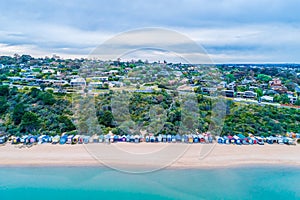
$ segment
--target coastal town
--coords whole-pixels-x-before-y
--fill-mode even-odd
[[[289,140],[299,138],[300,78],[300,65],[294,64],[223,64],[209,65],[172,63],[158,61],[152,63],[140,60],[124,61],[120,59],[113,61],[104,61],[92,59],[63,59],[55,55],[43,58],[34,58],[29,55],[16,55],[12,56],[0,56],[0,100],[1,104],[0,117],[0,144],[8,140],[12,143],[35,143],[44,141],[65,144],[69,135],[71,143],[94,141],[82,135],[101,135],[99,141],[118,141],[164,141],[176,141],[195,143],[208,143],[212,142],[210,126],[209,115],[214,97],[223,98],[229,105],[249,106],[246,109],[276,109],[264,123],[266,127],[257,127],[247,116],[243,122],[239,122],[236,115],[226,118],[221,137],[212,137],[217,143],[251,144],[264,142],[273,143],[295,144],[297,142]],[[152,124],[151,119],[144,116],[147,110],[141,100],[146,98],[150,105],[159,104],[172,110],[167,114],[168,119],[160,131],[146,129],[146,133],[142,136],[140,130],[134,130],[128,125],[127,129],[121,128],[112,114],[111,95],[122,91],[134,93],[138,98],[137,103],[143,105],[132,108],[132,113],[144,113],[133,116],[138,124]],[[96,129],[76,127],[72,109],[69,107],[71,100],[75,95],[89,94],[98,99],[99,111],[96,117],[101,126],[95,125]],[[173,103],[178,104],[178,93],[191,93],[197,96],[201,115],[198,121],[189,122],[185,130],[180,133],[178,126],[180,119],[184,114]],[[275,116],[279,116],[284,119],[285,112],[292,112],[293,116],[284,124]],[[60,107],[60,113],[52,114],[51,106]],[[231,111],[226,111],[229,116],[235,108],[231,106]],[[36,109],[28,108],[32,104]],[[72,142],[74,137],[77,142]],[[9,106],[8,101],[13,102]]]

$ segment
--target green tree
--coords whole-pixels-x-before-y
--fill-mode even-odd
[[[100,123],[106,126],[110,126],[109,127],[113,126],[113,116],[111,112],[107,110],[108,111],[104,111],[102,115],[101,117],[100,115]]]
[[[232,74],[227,74],[226,77],[226,82],[229,83],[233,82],[235,79],[234,75]]]
[[[288,104],[290,101],[287,95],[285,94],[284,94],[280,96],[280,102],[283,104]]]
[[[21,122],[23,116],[25,112],[25,107],[23,103],[20,103],[16,105],[13,111],[12,115],[12,119],[15,125],[19,125]]]
[[[1,84],[0,89],[0,96],[8,96],[9,94],[9,86],[5,85],[2,86]]]
[[[260,88],[259,88],[254,91],[258,94],[257,95],[258,98],[263,96],[263,90]]]
[[[65,132],[75,130],[76,128],[71,120],[66,116],[61,115],[61,116],[58,117],[58,120],[61,125],[61,132]]]
[[[56,101],[52,93],[46,92],[42,92],[44,93],[40,93],[39,98],[44,104],[45,105],[53,105]]]
[[[27,132],[31,132],[35,131],[39,128],[40,122],[39,122],[37,114],[36,114],[32,112],[25,112],[25,113],[22,118],[21,127],[22,127],[21,130],[25,130]]]
[[[258,74],[257,77],[257,79],[265,83],[267,83],[272,80],[271,76],[270,76],[263,74]]]
[[[5,113],[7,109],[9,106],[7,102],[7,99],[4,97],[0,96],[0,115]]]

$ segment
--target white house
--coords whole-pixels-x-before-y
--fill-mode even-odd
[[[77,79],[72,79],[70,82],[71,86],[86,86],[86,82],[84,78],[75,78]]]

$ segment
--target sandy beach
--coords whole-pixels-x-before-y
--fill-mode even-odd
[[[261,146],[257,145],[224,145],[216,144],[212,145],[200,144],[186,144],[142,143],[138,144],[126,143],[109,144],[61,145],[43,144],[20,148],[20,146],[8,144],[0,146],[0,166],[106,166],[122,170],[125,165],[125,170],[131,167],[141,167],[150,166],[149,170],[163,168],[202,168],[225,167],[245,165],[283,165],[300,166],[300,145],[292,146],[274,144]]]

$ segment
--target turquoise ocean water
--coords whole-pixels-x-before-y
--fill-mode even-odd
[[[68,200],[87,199],[120,199],[125,200],[144,199],[158,200],[163,199],[186,199],[188,200],[197,199],[300,199],[300,168],[288,167],[248,167],[217,169],[186,170],[180,169],[176,170],[166,169],[155,172],[135,175],[120,172],[106,168],[88,167],[17,167],[2,167],[0,170],[0,200],[17,199],[34,199],[53,200],[64,199]]]

